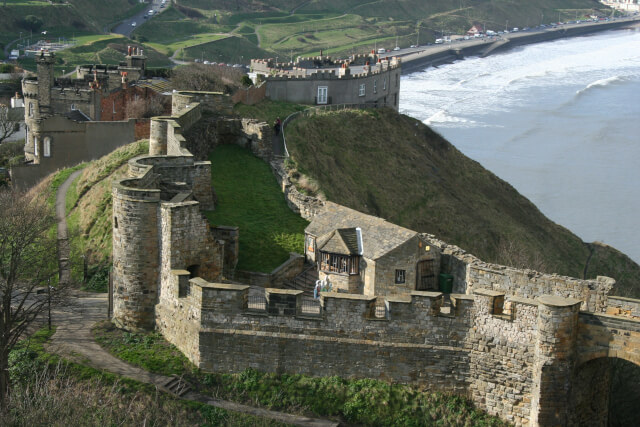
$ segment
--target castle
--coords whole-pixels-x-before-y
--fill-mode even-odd
[[[297,58],[296,62],[280,63],[271,59],[252,59],[250,68],[259,80],[266,80],[266,97],[274,100],[316,105],[347,104],[365,105],[369,107],[388,107],[398,110],[401,67],[401,59],[394,57],[390,58],[373,53],[364,55],[354,55],[347,60],[334,60],[327,56]]]
[[[231,281],[238,251],[238,228],[210,226],[200,211],[213,208],[210,162],[195,161],[183,134],[206,114],[222,114],[231,106],[227,96],[213,93],[183,92],[174,94],[172,116],[152,118],[149,154],[129,161],[129,176],[113,184],[113,322],[126,329],[157,329],[201,370],[236,372],[249,368],[278,373],[298,373],[317,376],[365,377],[418,385],[424,388],[466,395],[479,407],[516,425],[606,425],[610,377],[600,362],[613,356],[640,365],[640,301],[612,296],[616,281],[606,277],[584,280],[485,263],[455,246],[353,210],[299,195],[283,175],[277,175],[290,205],[312,221],[306,231],[305,258],[315,262],[321,276],[335,283],[334,292],[321,292],[319,300],[311,300],[300,290],[282,289],[279,284],[303,271],[302,256],[294,256],[270,274],[264,291],[256,295],[251,286]],[[270,148],[270,126],[242,120],[227,143],[241,143],[279,169]],[[453,291],[449,295],[433,289],[433,276],[445,272],[453,277]]]

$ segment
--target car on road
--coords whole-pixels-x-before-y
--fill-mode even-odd
[[[416,45],[411,45],[410,48],[415,48],[418,46]]]
[[[392,50],[397,51],[401,50],[399,49],[401,48],[397,46]]]
[[[131,23],[131,26],[135,27],[137,25],[135,21]]]

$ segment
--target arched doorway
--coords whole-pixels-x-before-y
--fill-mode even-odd
[[[623,359],[602,357],[590,360],[580,365],[576,369],[571,389],[570,401],[571,409],[569,417],[569,425],[610,426],[621,426],[640,425],[640,371],[640,366]]]

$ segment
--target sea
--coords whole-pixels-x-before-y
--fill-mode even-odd
[[[530,200],[550,219],[567,228],[587,242],[599,241],[615,247],[640,263],[640,29],[617,30],[525,46],[484,58],[471,58],[402,76],[399,111],[418,119],[440,133],[466,155],[509,183]]]

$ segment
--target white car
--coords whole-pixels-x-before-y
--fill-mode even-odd
[[[131,26],[134,27],[137,25],[136,22],[132,22]]]

